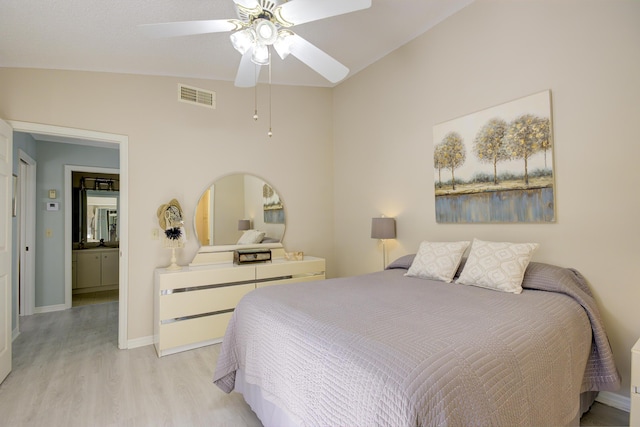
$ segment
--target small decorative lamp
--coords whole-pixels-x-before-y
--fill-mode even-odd
[[[248,230],[251,228],[250,221],[249,219],[242,219],[238,221],[238,230],[243,231]]]
[[[371,238],[380,239],[382,243],[383,249],[383,269],[386,268],[387,263],[386,260],[386,254],[385,239],[392,239],[396,238],[396,224],[394,218],[388,218],[383,216],[379,218],[372,218]]]
[[[176,199],[172,199],[170,202],[162,205],[158,208],[157,213],[160,228],[164,231],[163,246],[172,250],[171,257],[171,263],[166,270],[180,270],[182,267],[178,265],[175,252],[177,248],[183,248],[186,241],[186,233],[184,227],[183,212],[179,203]]]

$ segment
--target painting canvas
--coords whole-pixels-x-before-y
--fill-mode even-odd
[[[272,187],[267,184],[263,184],[263,218],[265,223],[278,224],[284,224],[284,209],[278,194],[274,191]]]
[[[555,222],[555,208],[551,103],[551,94],[548,90],[436,125],[433,132],[434,142],[435,201],[436,221],[440,223],[536,223]]]

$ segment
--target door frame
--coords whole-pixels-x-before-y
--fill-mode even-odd
[[[35,238],[36,216],[36,184],[37,162],[21,149],[18,149],[18,170],[20,186],[20,196],[19,201],[20,205],[18,231],[19,229],[18,243],[20,247],[14,253],[18,254],[19,260],[19,293],[20,297],[19,314],[21,316],[34,314],[35,300]],[[26,165],[23,170],[22,163]]]
[[[13,298],[13,246],[12,242],[13,238],[12,200],[13,188],[13,130],[8,122],[0,120],[0,181],[2,189],[0,193],[0,208],[3,212],[0,216],[0,383],[2,383],[12,370],[12,348]]]
[[[113,148],[114,144],[119,148],[120,202],[119,276],[119,314],[118,337],[118,348],[123,349],[128,348],[128,256],[129,244],[128,177],[128,136],[88,130],[18,121],[8,121],[15,131],[49,136],[54,142],[72,142],[76,143],[83,142],[87,145]],[[71,306],[70,294],[67,296],[66,289],[71,289],[71,252],[67,254],[65,249],[65,301],[65,305]],[[64,235],[70,237],[71,229],[69,224],[69,228],[64,231]],[[70,198],[66,197],[65,203],[71,203]]]
[[[64,238],[65,266],[65,302],[66,308],[72,308],[72,298],[73,300],[72,289],[73,280],[72,275],[72,235],[71,235],[73,215],[73,189],[72,172],[98,173],[113,174],[120,174],[120,169],[115,168],[99,167],[76,165],[64,165],[64,193],[65,191],[64,206],[65,211],[64,216],[65,229]],[[118,206],[118,215],[120,215],[120,206]]]

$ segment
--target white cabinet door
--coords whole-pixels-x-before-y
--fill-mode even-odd
[[[11,347],[12,339],[12,289],[11,266],[12,233],[11,228],[13,183],[12,170],[12,141],[13,131],[10,125],[0,119],[0,383],[4,380],[11,370],[12,351]]]
[[[104,286],[118,285],[119,279],[119,251],[112,250],[108,251],[102,252],[101,275],[101,285]]]
[[[101,252],[90,250],[83,252],[81,251],[77,253],[76,276],[77,289],[100,286],[101,280]]]

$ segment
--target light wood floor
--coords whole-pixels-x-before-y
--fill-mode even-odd
[[[39,314],[20,319],[21,333],[13,343],[13,371],[0,386],[0,426],[97,426],[262,426],[240,395],[233,393],[228,395],[219,390],[212,382],[219,346],[211,346],[158,359],[153,346],[118,351],[117,343],[118,302],[83,306],[60,312]]]
[[[119,291],[118,289],[112,290],[93,292],[85,293],[73,294],[72,299],[72,307],[76,307],[93,304],[98,304],[108,302],[118,301],[119,295]]]
[[[59,312],[39,314],[20,319],[21,335],[13,342],[13,371],[0,386],[0,426],[56,426],[185,426],[260,427],[261,423],[240,396],[235,393],[228,395],[219,390],[212,382],[213,371],[220,347],[216,345],[158,358],[152,346],[128,350],[117,350],[118,303],[111,303],[82,306]],[[581,420],[581,426],[609,426],[628,425],[628,413],[597,403]]]

